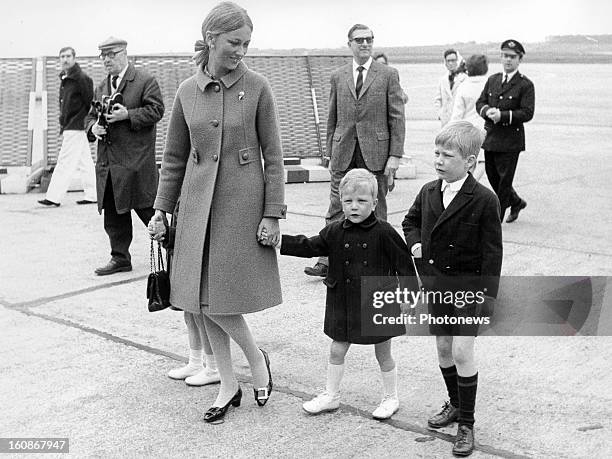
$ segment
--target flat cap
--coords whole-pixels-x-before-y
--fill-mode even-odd
[[[525,54],[525,50],[522,44],[516,40],[510,39],[504,41],[501,45],[501,50],[510,50],[515,52],[521,56]]]
[[[111,36],[102,42],[98,46],[99,50],[104,51],[119,51],[125,49],[127,45],[127,41],[122,39]]]

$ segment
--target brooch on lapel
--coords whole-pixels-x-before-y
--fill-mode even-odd
[[[245,92],[244,91],[240,91],[238,94],[238,99],[239,101],[243,100],[245,96]]]

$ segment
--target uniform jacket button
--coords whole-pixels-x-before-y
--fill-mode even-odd
[[[348,278],[345,280],[346,284],[350,284],[351,283],[351,279],[349,278]]]
[[[346,248],[344,249],[348,249],[350,246],[350,244],[349,243],[345,243],[344,247]]]
[[[249,157],[248,153],[246,152],[242,154],[242,159],[247,160]]]
[[[217,156],[216,154],[212,156],[213,161],[216,161],[214,162],[218,161],[218,154]]]
[[[434,264],[434,260],[432,259],[430,259],[429,262],[429,264]]]
[[[219,92],[220,90],[220,89],[219,85],[214,85],[214,90],[215,92]]]
[[[362,245],[363,249],[366,249],[367,247],[367,243],[363,243]]]
[[[212,120],[211,122],[212,126],[217,127],[219,125],[219,121],[217,120]]]
[[[347,261],[346,259],[345,264],[347,267],[350,263],[350,261],[348,260]]]

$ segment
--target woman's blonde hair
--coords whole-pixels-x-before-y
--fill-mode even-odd
[[[210,50],[208,43],[206,41],[206,33],[210,32],[213,36],[234,31],[246,26],[253,30],[253,24],[246,10],[235,3],[231,2],[221,2],[211,10],[203,21],[201,31],[202,35],[202,39],[196,41],[195,46],[196,53],[193,58],[198,66],[207,64]]]

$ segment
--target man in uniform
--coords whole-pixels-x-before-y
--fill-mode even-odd
[[[107,275],[132,269],[129,247],[132,239],[132,229],[131,210],[133,209],[146,227],[154,212],[152,206],[156,195],[158,174],[155,158],[156,124],[163,117],[164,107],[161,91],[155,78],[127,61],[126,40],[110,37],[99,45],[101,59],[109,75],[95,89],[95,100],[101,101],[104,96],[112,96],[121,92],[123,103],[113,103],[111,113],[104,115],[109,126],[105,127],[98,123],[96,114],[92,109],[86,121],[86,128],[91,141],[98,139],[98,158],[96,166],[98,206],[99,213],[104,209],[104,227],[110,241],[111,259],[107,264],[96,269],[96,275]]]
[[[525,150],[524,124],[533,118],[535,105],[535,91],[533,83],[525,76],[517,71],[525,52],[523,45],[516,40],[510,39],[503,42],[501,46],[501,55],[503,71],[490,76],[476,104],[476,110],[485,120],[486,137],[483,146],[485,153],[485,167],[488,179],[500,202],[502,222],[506,208],[511,207],[506,223],[514,222],[518,217],[520,211],[526,207],[527,203],[519,197],[512,185],[520,152]]]

